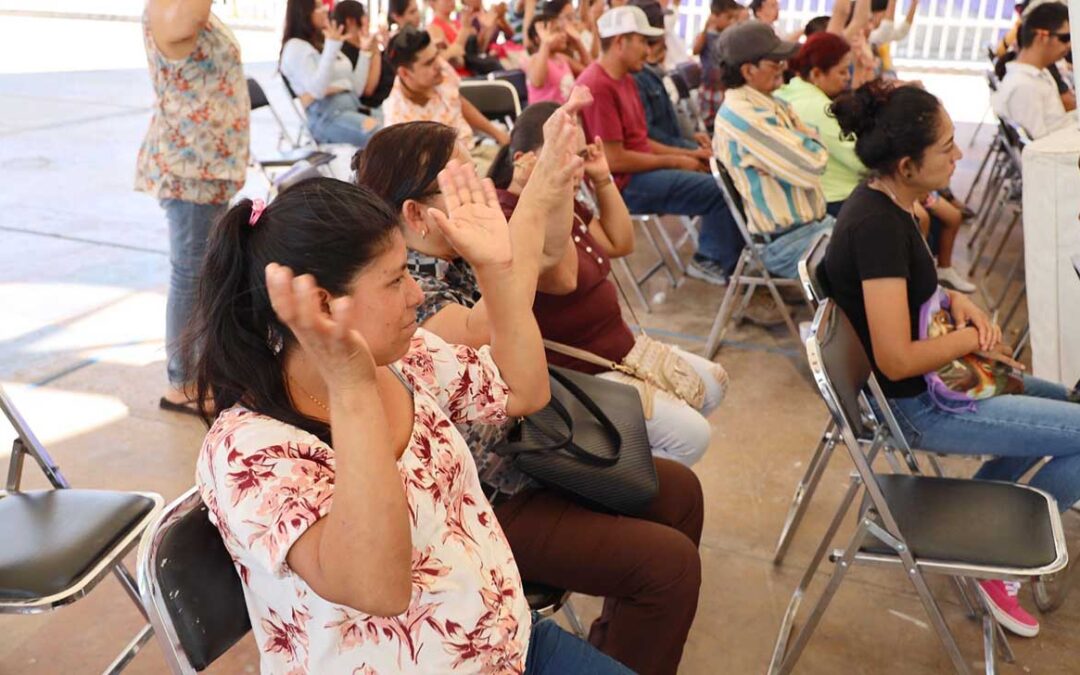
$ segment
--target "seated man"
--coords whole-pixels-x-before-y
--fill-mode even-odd
[[[633,74],[645,112],[648,136],[652,140],[671,146],[687,149],[710,148],[711,143],[707,133],[686,133],[672,100],[674,85],[667,77],[664,67],[667,44],[663,38],[647,38],[648,49],[645,67]],[[664,28],[664,11],[656,0],[632,0],[632,4],[639,6],[645,13],[651,26],[657,28]]]
[[[702,216],[698,250],[688,268],[688,275],[722,286],[738,260],[743,243],[715,180],[708,174],[705,162],[711,155],[710,150],[673,147],[648,138],[644,109],[632,73],[640,71],[644,65],[647,48],[646,38],[663,38],[664,30],[650,26],[640,7],[624,5],[606,11],[596,23],[603,53],[578,78],[577,82],[591,90],[595,103],[581,112],[587,139],[601,138],[616,183],[631,213],[654,213]]]
[[[763,253],[764,262],[770,273],[787,278],[797,278],[797,264],[818,232],[832,229],[834,218],[827,214],[821,179],[827,166],[828,152],[815,133],[801,122],[790,106],[771,94],[782,85],[787,59],[795,54],[800,45],[780,40],[768,24],[752,21],[726,29],[718,44],[727,94],[715,121],[714,148],[720,160],[727,168],[744,201],[750,232],[770,237]]]
[[[995,113],[1000,117],[1021,126],[1031,138],[1036,139],[1075,123],[1075,97],[1064,100],[1048,68],[1064,57],[1070,50],[1070,28],[1067,5],[1051,2],[1034,8],[1023,20],[1018,37],[1019,53],[1015,59],[1006,64],[1006,73],[997,91],[991,96]]]
[[[383,104],[384,126],[415,121],[434,121],[458,129],[458,138],[476,163],[478,172],[485,172],[497,149],[493,146],[475,146],[474,131],[486,134],[502,145],[509,144],[509,135],[490,121],[460,94],[460,79],[447,62],[439,57],[437,49],[427,32],[406,26],[391,39],[387,52],[397,78],[389,95]]]

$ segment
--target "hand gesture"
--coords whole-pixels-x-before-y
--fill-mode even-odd
[[[971,324],[978,332],[980,349],[984,352],[994,351],[1001,344],[1002,332],[999,326],[992,322],[985,312],[976,306],[972,301],[962,294],[954,292],[949,292],[951,312],[955,325],[959,329]]]
[[[493,11],[488,11],[480,12],[479,19],[482,28],[489,29],[495,25],[498,19],[497,15]]]
[[[348,317],[351,307],[351,298],[344,296],[330,301],[328,314],[324,309],[315,278],[308,273],[295,278],[291,268],[272,263],[265,267],[265,276],[271,304],[278,318],[294,335],[306,353],[312,360],[332,394],[374,382],[376,365],[366,342],[359,332],[348,327]]]
[[[1012,367],[1018,371],[1022,371],[1026,370],[1026,366],[1012,358],[1012,352],[1011,348],[1003,343],[1000,343],[994,350],[988,351],[978,350],[976,354],[992,361],[996,361]]]
[[[566,102],[559,109],[568,115],[572,120],[576,120],[577,116],[582,109],[592,104],[594,100],[590,90],[586,85],[574,85]],[[545,128],[545,138],[547,138],[546,133],[546,125]]]
[[[694,140],[698,143],[699,147],[711,149],[712,145],[712,140],[710,136],[705,132],[694,132]]]
[[[576,148],[578,130],[573,117],[567,113],[567,108],[572,106],[570,102],[554,112],[545,123],[543,129],[544,144],[538,157],[529,184],[529,193],[536,194],[543,212],[552,211],[573,200],[574,178],[583,163],[583,158],[578,156]],[[581,103],[580,95],[576,104]]]
[[[438,183],[447,205],[447,215],[432,207],[429,212],[441,232],[459,254],[476,269],[487,267],[509,267],[513,260],[513,255],[508,224],[498,201],[494,186],[490,179],[479,180],[472,164],[464,164],[452,159],[438,175]]]
[[[455,42],[463,44],[467,41],[467,38],[475,34],[475,27],[473,21],[475,16],[475,12],[467,7],[461,10],[459,17],[460,21],[460,28]]]
[[[345,31],[343,26],[330,18],[328,21],[327,27],[322,30],[325,41],[334,41],[343,42],[345,38]]]
[[[584,151],[584,169],[586,174],[594,183],[607,177],[610,175],[610,168],[606,158],[603,141],[598,135],[592,144],[587,145]]]
[[[547,48],[550,50],[555,38],[554,31],[551,30],[549,22],[537,22],[535,25],[535,30],[540,43],[539,48]]]

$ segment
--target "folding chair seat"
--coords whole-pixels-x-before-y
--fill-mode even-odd
[[[789,307],[779,292],[780,287],[801,288],[801,282],[797,279],[787,279],[773,276],[766,268],[760,253],[768,241],[767,237],[750,233],[741,195],[737,191],[728,172],[714,156],[710,160],[710,167],[722,192],[730,212],[744,240],[744,247],[734,271],[730,277],[722,302],[712,325],[703,356],[710,359],[714,357],[720,346],[729,323],[734,319],[741,317],[757,287],[764,285],[769,291],[789,330],[797,342],[801,341],[800,333],[794,321]],[[736,294],[743,290],[739,308],[735,308]]]
[[[72,489],[53,460],[30,429],[4,391],[0,387],[0,409],[18,434],[13,445],[4,495],[0,499],[0,585],[0,613],[27,614],[46,612],[72,603],[86,595],[109,574],[115,574],[142,616],[147,617],[131,575],[123,565],[122,559],[135,545],[164,502],[159,495],[152,493]],[[35,460],[52,485],[51,490],[20,491],[23,464],[27,456]],[[152,627],[146,623],[104,673],[119,673],[151,637]]]
[[[478,111],[490,120],[503,122],[511,129],[522,109],[517,89],[513,83],[503,79],[491,80],[465,80],[461,82],[460,92],[462,96],[476,107]]]
[[[825,300],[818,308],[806,350],[811,371],[855,468],[846,496],[791,598],[783,619],[768,673],[790,673],[851,566],[856,563],[887,565],[903,570],[913,585],[957,673],[971,672],[925,579],[924,573],[944,574],[954,579],[966,603],[969,593],[979,607],[982,620],[985,672],[996,673],[996,652],[999,647],[1012,660],[1003,633],[970,578],[1017,580],[1056,572],[1064,568],[1068,560],[1062,525],[1054,499],[1041,490],[1011,483],[956,479],[919,475],[881,474],[873,470],[873,461],[886,443],[886,435],[901,432],[880,426],[869,445],[858,440],[866,431],[859,400],[867,388],[880,409],[889,407],[872,374],[870,362],[849,320],[831,300]],[[847,512],[860,491],[865,499],[857,513],[857,526],[846,547],[832,551],[833,574],[797,634],[792,635],[799,608]]]
[[[251,625],[242,585],[231,556],[216,527],[211,521],[197,488],[193,487],[166,507],[150,528],[139,549],[138,560],[138,586],[171,672],[177,675],[189,675],[205,670],[247,634]],[[584,629],[569,602],[568,592],[541,585],[525,583],[525,593],[531,609],[544,618],[562,610],[576,632],[584,638]]]
[[[522,110],[528,105],[527,80],[525,71],[521,69],[513,69],[509,70],[500,70],[487,74],[486,79],[491,80],[505,81],[513,85],[518,95],[519,105]]]

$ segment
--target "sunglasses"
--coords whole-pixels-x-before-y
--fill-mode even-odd
[[[1038,33],[1044,34],[1050,37],[1054,37],[1058,39],[1062,43],[1066,44],[1070,43],[1071,39],[1071,32],[1056,33],[1052,33],[1046,30],[1039,30]]]

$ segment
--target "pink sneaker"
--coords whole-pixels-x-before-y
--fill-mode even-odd
[[[1020,606],[1017,596],[1020,586],[1020,582],[995,580],[983,580],[978,582],[978,588],[996,620],[1005,628],[1017,635],[1024,637],[1035,637],[1039,632],[1040,626],[1037,620]]]

